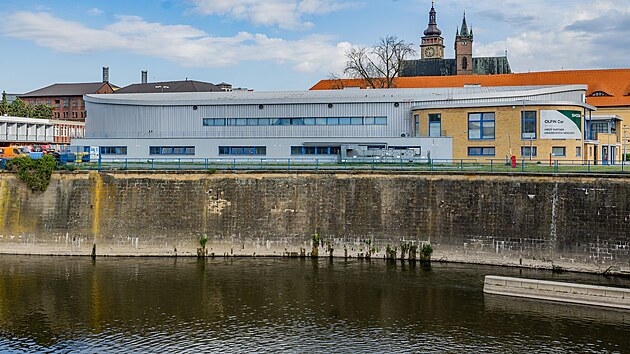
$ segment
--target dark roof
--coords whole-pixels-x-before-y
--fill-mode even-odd
[[[436,16],[436,12],[433,6],[432,7],[429,13],[429,21],[428,28],[424,31],[424,35],[427,36],[439,36],[441,35],[441,31],[437,26]]]
[[[434,58],[432,59],[428,59],[408,60],[404,61],[404,66],[400,76],[447,76],[452,75],[455,70],[455,59],[444,59]]]
[[[400,77],[428,76],[447,76],[456,75],[456,66],[455,59],[419,59],[415,60],[406,60],[402,71]],[[473,73],[479,75],[510,74],[511,70],[507,57],[482,57],[480,58],[473,58]]]
[[[223,90],[214,84],[205,82],[190,80],[186,80],[184,81],[176,81],[156,82],[132,84],[114,91],[117,93],[152,93],[171,92],[169,93],[178,92],[223,92]]]
[[[95,94],[105,85],[109,84],[105,82],[95,82],[93,83],[58,83],[20,95],[18,97],[33,97],[56,96],[81,96],[85,94]],[[117,86],[109,85],[113,88]]]

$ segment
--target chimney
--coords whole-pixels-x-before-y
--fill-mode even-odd
[[[109,83],[109,67],[105,67],[105,65],[102,69],[103,75],[103,79],[102,79],[104,83]]]
[[[141,83],[146,84],[148,82],[147,78],[148,76],[148,72],[146,70],[142,70],[144,71],[141,71]]]

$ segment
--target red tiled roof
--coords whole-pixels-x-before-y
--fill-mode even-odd
[[[584,84],[588,85],[587,102],[597,107],[630,106],[630,69],[607,69],[603,70],[578,70],[522,73],[512,74],[488,75],[433,76],[401,77],[395,79],[396,88],[427,88],[450,87],[462,87],[466,85],[497,86],[561,85]],[[342,85],[336,80],[322,80],[310,89],[314,90],[337,89]],[[342,79],[344,87],[366,87],[364,81],[360,79]],[[612,96],[588,97],[595,91],[602,91]]]

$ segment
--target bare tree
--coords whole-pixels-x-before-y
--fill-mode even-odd
[[[332,82],[331,88],[334,89],[343,89],[345,88],[345,84],[342,78],[337,74],[333,72],[329,72],[328,80]]]
[[[346,54],[347,61],[344,73],[353,78],[357,78],[365,80],[367,85],[373,88],[388,88],[395,87],[394,78],[398,76],[402,69],[405,58],[415,53],[411,43],[407,43],[399,39],[395,36],[388,36],[381,39],[374,47],[370,48],[360,47],[349,50]]]

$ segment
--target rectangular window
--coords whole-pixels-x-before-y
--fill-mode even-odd
[[[219,155],[266,155],[266,146],[219,146]]]
[[[339,123],[339,118],[327,118],[327,124],[330,125],[338,125]]]
[[[468,118],[468,136],[469,140],[491,140],[495,139],[495,112],[486,112],[484,113],[469,113]]]
[[[536,139],[537,135],[536,122],[536,111],[525,111],[521,113],[521,135],[522,140],[531,140]]]
[[[224,118],[203,118],[203,126],[225,126],[226,124],[226,119]]]
[[[149,150],[150,155],[195,155],[195,146],[150,146]]]
[[[566,156],[566,147],[552,147],[552,156],[560,156],[558,157]]]
[[[339,118],[339,124],[342,125],[350,125],[351,123],[351,118],[347,118],[346,117],[342,118]]]
[[[68,99],[64,99],[63,102],[63,108],[68,108],[69,104],[69,100]]]
[[[591,126],[591,132],[594,133],[608,133],[609,129],[608,128],[608,123],[606,122],[600,122],[596,123],[592,123]]]
[[[576,157],[581,157],[581,147],[576,147]]]
[[[495,147],[469,147],[468,150],[468,156],[495,156]]]
[[[386,125],[387,123],[387,117],[375,117],[374,120],[374,124],[377,125]]]
[[[354,125],[363,125],[363,118],[359,117],[354,117],[352,118],[351,119],[351,124]]]
[[[537,147],[535,146],[529,147],[531,146],[522,146],[521,149],[521,156],[526,157],[532,157],[537,156]]]
[[[414,126],[415,136],[418,137],[420,136],[420,131],[419,127],[420,125],[419,116],[420,115],[416,114],[412,117],[414,117]]]
[[[125,146],[101,146],[100,149],[100,154],[103,155],[127,155],[127,147]]]
[[[340,147],[336,146],[291,146],[291,155],[338,155],[340,152]]]
[[[428,118],[429,122],[429,137],[440,137],[441,135],[441,114],[429,114]]]

